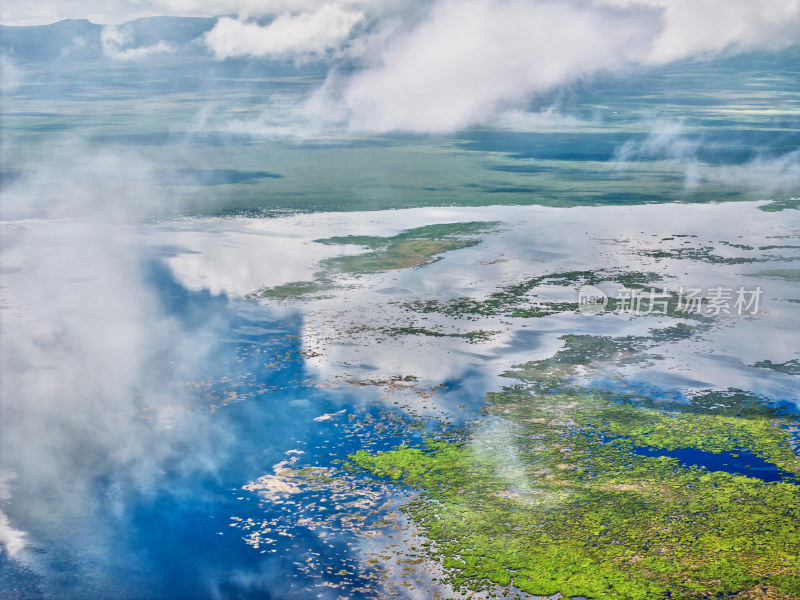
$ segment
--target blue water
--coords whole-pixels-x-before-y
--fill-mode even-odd
[[[24,598],[50,597],[58,589],[58,598],[168,598],[172,599],[309,597],[306,588],[324,578],[335,583],[338,572],[357,556],[346,535],[321,537],[306,527],[294,527],[291,537],[275,535],[274,552],[263,554],[242,541],[246,532],[230,527],[232,517],[259,521],[285,518],[287,508],[273,505],[241,486],[269,473],[291,448],[304,451],[295,466],[329,466],[362,447],[366,437],[343,435],[347,417],[314,422],[314,417],[343,409],[359,418],[385,419],[385,411],[356,395],[336,394],[307,385],[310,375],[299,352],[302,346],[302,318],[300,314],[276,315],[261,305],[184,289],[158,260],[146,265],[149,283],[157,289],[164,309],[176,322],[181,335],[200,348],[192,373],[179,373],[183,378],[208,382],[204,390],[214,396],[236,391],[239,401],[210,410],[201,402],[192,410],[189,436],[178,421],[173,429],[156,430],[156,443],[175,437],[172,457],[164,461],[156,475],[142,483],[106,460],[100,451],[86,456],[74,473],[63,473],[64,486],[49,505],[56,511],[61,501],[81,507],[50,522],[42,522],[40,510],[28,509],[22,499],[5,507],[16,526],[28,532],[34,546],[25,568],[0,557],[0,597],[16,597],[12,591],[22,585]],[[387,449],[406,441],[418,442],[421,434],[401,426],[395,435],[376,434],[371,450]],[[295,564],[313,555],[318,566],[313,577],[295,569]],[[172,354],[166,347],[152,371],[167,370]],[[70,481],[86,481],[86,488],[70,490]],[[178,379],[173,384],[176,395],[186,382]],[[305,494],[309,501],[323,492]],[[348,590],[349,597],[360,598],[357,592]]]
[[[746,451],[713,453],[708,451],[689,448],[670,450],[648,447],[640,447],[634,446],[633,450],[636,455],[650,457],[670,457],[678,460],[683,467],[700,467],[713,471],[721,471],[756,478],[766,482],[785,481],[795,483],[799,483],[793,474],[779,469],[776,465],[770,463]]]
[[[308,598],[308,588],[336,597],[337,589],[312,587],[321,582],[338,583],[340,570],[354,571],[349,565],[362,563],[353,536],[345,532],[323,538],[306,526],[292,526],[291,536],[270,535],[275,541],[265,554],[243,542],[246,532],[231,526],[231,518],[287,521],[287,507],[271,503],[241,487],[267,473],[293,449],[304,451],[294,467],[328,466],[365,446],[372,451],[392,448],[405,441],[418,442],[424,433],[403,426],[402,411],[392,412],[389,426],[377,432],[366,426],[358,436],[348,430],[347,414],[387,423],[387,411],[361,394],[357,385],[347,392],[317,389],[301,355],[303,319],[301,313],[276,313],[261,305],[183,287],[160,260],[179,251],[156,247],[145,267],[146,278],[178,332],[170,338],[198,349],[187,371],[170,372],[175,350],[167,344],[152,365],[152,376],[180,397],[187,381],[202,382],[188,425],[177,420],[174,430],[158,429],[155,441],[171,443],[173,455],[161,463],[152,478],[143,482],[105,461],[99,449],[81,456],[85,469],[63,474],[63,485],[48,505],[56,512],[61,502],[80,505],[81,509],[43,522],[40,502],[28,510],[22,492],[5,508],[16,526],[29,533],[34,546],[25,568],[0,557],[0,597],[15,597],[11,590],[21,590],[23,598],[50,598],[56,589],[60,598],[136,599],[141,598],[199,599],[212,598]],[[715,454],[694,449],[667,450],[638,447],[633,449],[639,456],[668,456],[688,465],[750,476],[769,482],[788,480],[789,475],[748,452]],[[439,394],[457,396],[466,420],[476,413],[484,392],[473,383],[481,374],[469,370],[442,383]],[[202,396],[221,397],[235,391],[238,401],[209,409]],[[312,489],[292,498],[300,505],[319,501],[326,492]],[[354,589],[368,571],[346,577],[352,582],[342,592],[353,598],[362,597]],[[316,422],[315,417],[346,409],[344,416]],[[317,565],[312,573],[296,568],[311,557]],[[84,481],[87,487],[70,490],[72,480]]]

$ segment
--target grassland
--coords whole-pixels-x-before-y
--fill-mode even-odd
[[[429,225],[403,231],[393,236],[339,236],[315,240],[317,243],[329,245],[352,245],[364,247],[369,251],[361,254],[333,257],[322,262],[320,271],[314,274],[314,281],[299,281],[263,289],[250,296],[254,298],[265,298],[282,300],[307,299],[324,295],[341,287],[336,281],[338,275],[366,275],[375,273],[424,266],[446,252],[468,247],[479,243],[480,236],[496,228],[499,224],[490,222],[464,222]]]
[[[562,350],[549,359],[521,364],[506,374],[519,382],[488,395],[483,417],[474,423],[465,439],[428,439],[424,444],[373,454],[361,450],[350,457],[354,468],[419,492],[405,509],[430,540],[421,555],[444,565],[447,582],[462,590],[518,590],[539,595],[581,596],[599,600],[623,599],[774,598],[787,600],[800,597],[800,459],[792,449],[798,418],[744,391],[709,391],[682,399],[640,391],[616,391],[579,383],[582,375],[603,364],[644,360],[650,342],[645,338],[610,338],[567,335]],[[638,455],[635,447],[746,452],[783,469],[788,479],[769,483],[757,478],[682,464],[674,458]],[[663,335],[686,336],[684,325]]]
[[[327,296],[326,293],[337,288],[333,285],[319,281],[298,281],[263,289],[251,296],[257,298],[265,298],[283,300],[303,298],[307,299]]]
[[[409,268],[426,264],[442,253],[474,245],[480,242],[478,236],[496,227],[498,223],[476,222],[430,225],[403,231],[392,237],[370,236],[340,236],[315,240],[319,243],[331,245],[358,245],[370,249],[368,253],[352,256],[335,257],[324,263],[329,270],[362,274]]]

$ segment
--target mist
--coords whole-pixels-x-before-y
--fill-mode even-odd
[[[714,184],[736,189],[747,189],[766,198],[776,195],[797,193],[800,188],[800,151],[794,150],[781,153],[771,148],[750,144],[745,154],[740,151],[731,154],[730,139],[709,139],[701,133],[690,133],[685,123],[678,121],[647,122],[650,133],[639,139],[627,141],[616,149],[611,165],[616,169],[623,169],[628,164],[638,161],[674,161],[683,172],[685,189],[691,191],[704,184]],[[773,137],[778,143],[780,133]]]

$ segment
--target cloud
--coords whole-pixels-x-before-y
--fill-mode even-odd
[[[762,151],[742,164],[730,165],[711,164],[702,158],[730,149],[730,145],[719,141],[708,140],[701,134],[689,134],[683,122],[674,120],[664,120],[652,123],[650,133],[641,139],[627,141],[616,150],[612,164],[617,168],[623,168],[627,162],[646,160],[661,160],[676,161],[684,173],[684,188],[691,190],[704,183],[718,184],[753,191],[760,194],[793,193],[800,191],[800,149],[776,155]]]
[[[8,555],[13,558],[26,547],[27,541],[25,532],[15,529],[11,524],[6,514],[0,510],[0,549],[5,549]],[[13,477],[9,474],[0,469],[0,506],[11,499],[11,493],[9,489],[9,484]]]
[[[101,42],[104,54],[112,59],[126,61],[144,58],[159,54],[168,54],[174,51],[171,45],[163,41],[157,43],[149,46],[141,47],[130,47],[133,37],[129,30],[120,27],[112,26],[105,26],[101,33]]]
[[[358,11],[344,9],[334,4],[326,4],[315,11],[296,14],[284,13],[278,16],[268,25],[262,26],[255,22],[244,22],[227,17],[221,18],[213,29],[204,35],[204,41],[218,59],[241,56],[267,56],[276,57],[322,55],[339,47],[349,36],[354,27],[364,20],[364,14]]]
[[[165,468],[181,473],[214,468],[227,446],[226,430],[201,412],[190,410],[191,396],[173,382],[190,380],[195,369],[215,347],[201,335],[190,343],[183,325],[166,309],[147,271],[148,257],[135,223],[140,218],[158,214],[165,199],[156,184],[156,165],[132,156],[126,157],[60,139],[35,160],[30,156],[20,174],[4,186],[0,233],[3,239],[0,338],[0,411],[3,420],[0,438],[0,504],[14,505],[0,513],[0,552],[23,556],[31,523],[41,534],[50,518],[55,523],[89,515],[96,507],[86,506],[87,493],[99,480],[108,481],[108,491],[133,488],[144,495],[171,483],[162,481]],[[216,312],[208,317],[208,328],[212,330]]]
[[[3,54],[0,54],[0,91],[9,91],[19,87],[24,80],[23,71],[15,63],[13,59]]]
[[[181,445],[201,446],[191,437],[204,428],[203,419],[187,413],[181,405],[184,399],[168,383],[207,349],[184,347],[178,324],[163,311],[157,297],[147,285],[136,242],[127,227],[56,220],[4,226],[4,271],[2,346],[0,394],[3,418],[1,450],[3,470],[23,474],[13,488],[15,497],[26,498],[24,506],[16,501],[14,517],[24,526],[34,514],[67,519],[91,510],[84,505],[87,492],[101,478],[107,478],[109,489],[132,486],[148,494],[168,464],[187,469],[198,468],[197,452],[181,455]],[[20,551],[24,538],[0,517],[1,543],[11,553]],[[159,362],[168,354],[175,366],[165,369]],[[165,435],[167,424],[180,415],[182,419]]]
[[[736,52],[757,49],[779,49],[798,42],[797,32],[800,28],[800,3],[796,0],[768,0],[764,2],[754,2],[747,0],[600,0],[605,4],[632,10],[639,8],[656,9],[661,13],[663,26],[644,62],[660,64],[692,56],[730,51]]]
[[[750,189],[766,195],[784,193],[796,194],[800,193],[800,149],[777,156],[760,156],[741,166],[727,166],[714,168],[695,166],[699,171],[699,176],[710,182]]]
[[[643,139],[627,141],[615,151],[614,161],[620,163],[638,160],[683,159],[695,159],[700,146],[700,141],[696,138],[690,138],[686,135],[684,122],[678,120],[666,120],[656,122],[651,125],[651,130]]]
[[[513,105],[522,103],[531,95],[601,69],[619,67],[629,60],[653,32],[655,24],[617,11],[564,3],[474,0],[459,1],[446,0],[437,4],[423,22],[406,34],[392,39],[382,51],[378,66],[367,69],[347,79],[342,86],[341,99],[351,113],[351,127],[356,130],[377,131],[404,130],[426,132],[443,132],[459,129]]]
[[[315,103],[326,102],[333,111],[338,104],[348,113],[351,130],[370,132],[403,131],[446,133],[490,120],[498,113],[523,107],[533,96],[603,71],[619,71],[716,53],[781,48],[797,42],[796,32],[800,27],[800,2],[796,0],[775,0],[766,7],[744,0],[721,3],[716,0],[641,0],[608,0],[560,2],[545,0],[440,0],[422,18],[416,12],[365,59],[363,68],[351,75],[331,74],[332,84],[325,87],[325,99],[315,98]]]
[[[117,222],[146,217],[163,216],[178,208],[181,200],[174,194],[165,194],[158,177],[158,166],[136,152],[99,151],[77,139],[54,137],[46,145],[27,156],[18,172],[4,182],[3,201],[0,214],[4,220],[80,218],[94,221]],[[9,155],[22,151],[20,147],[8,141],[1,150]]]
[[[327,83],[311,99],[312,112],[333,113],[335,121],[346,120],[351,131],[368,132],[404,131],[436,133],[454,131],[474,124],[491,122],[500,113],[523,110],[534,96],[606,70],[618,72],[689,58],[764,49],[777,50],[799,42],[795,32],[800,30],[800,0],[643,0],[439,0],[431,3],[420,0],[270,0],[262,3],[255,0],[149,0],[115,3],[115,9],[97,1],[56,3],[48,0],[24,11],[4,8],[12,17],[38,20],[45,15],[117,20],[149,15],[227,15],[202,39],[219,59],[240,56],[303,60],[322,57],[333,59]],[[131,49],[118,29],[108,29],[103,45],[108,56],[128,60],[170,51],[166,43]],[[276,15],[266,26],[252,17]]]

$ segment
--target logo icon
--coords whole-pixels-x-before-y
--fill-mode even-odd
[[[608,297],[604,292],[596,287],[590,285],[586,285],[581,287],[578,293],[578,309],[582,314],[591,315],[596,315],[604,310],[608,303]]]

